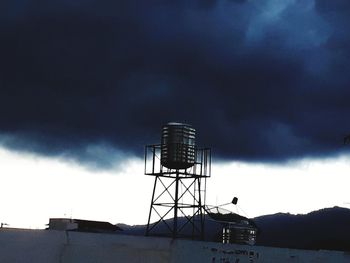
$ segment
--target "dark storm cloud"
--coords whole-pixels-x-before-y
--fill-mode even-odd
[[[349,1],[313,1],[309,0],[261,1],[220,0],[174,1],[95,1],[6,1],[0,2],[0,127],[3,144],[8,147],[52,155],[59,155],[107,167],[120,156],[133,155],[141,156],[143,144],[159,142],[160,126],[169,121],[189,122],[197,129],[199,144],[213,147],[215,155],[221,158],[257,161],[277,161],[308,156],[322,156],[336,154],[344,150],[341,145],[343,135],[350,131],[349,82],[350,34],[346,33],[350,18]]]

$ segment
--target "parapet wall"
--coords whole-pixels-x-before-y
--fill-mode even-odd
[[[333,251],[311,251],[254,246],[250,246],[181,240],[174,240],[167,238],[144,237],[110,234],[102,234],[49,230],[30,230],[8,229],[0,229],[0,263],[7,263],[97,263],[113,263],[117,262],[138,263],[152,263],[173,262],[190,263],[196,262],[205,263],[267,263],[276,262],[293,263],[300,262],[315,263],[334,262],[341,263],[350,262],[350,253]]]

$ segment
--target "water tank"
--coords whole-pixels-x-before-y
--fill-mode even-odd
[[[167,168],[176,169],[185,169],[190,167],[194,165],[195,161],[195,129],[191,126],[186,124],[178,123],[171,122],[163,126],[162,130],[161,147],[161,164]]]

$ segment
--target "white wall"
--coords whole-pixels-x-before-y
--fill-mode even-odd
[[[165,238],[142,237],[108,234],[100,234],[44,230],[30,230],[8,229],[0,229],[0,263],[7,263],[101,263],[123,262],[132,263],[148,263],[175,262],[188,263],[192,262],[211,263],[265,263],[274,262],[293,263],[300,262],[315,263],[334,262],[341,263],[350,262],[350,254],[342,252],[320,251],[310,251],[249,246],[179,240]]]

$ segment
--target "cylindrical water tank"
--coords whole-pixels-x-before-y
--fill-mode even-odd
[[[163,127],[162,131],[161,146],[161,164],[167,168],[176,169],[185,169],[190,167],[194,165],[195,161],[195,129],[191,126],[186,124],[171,122],[164,126]]]

